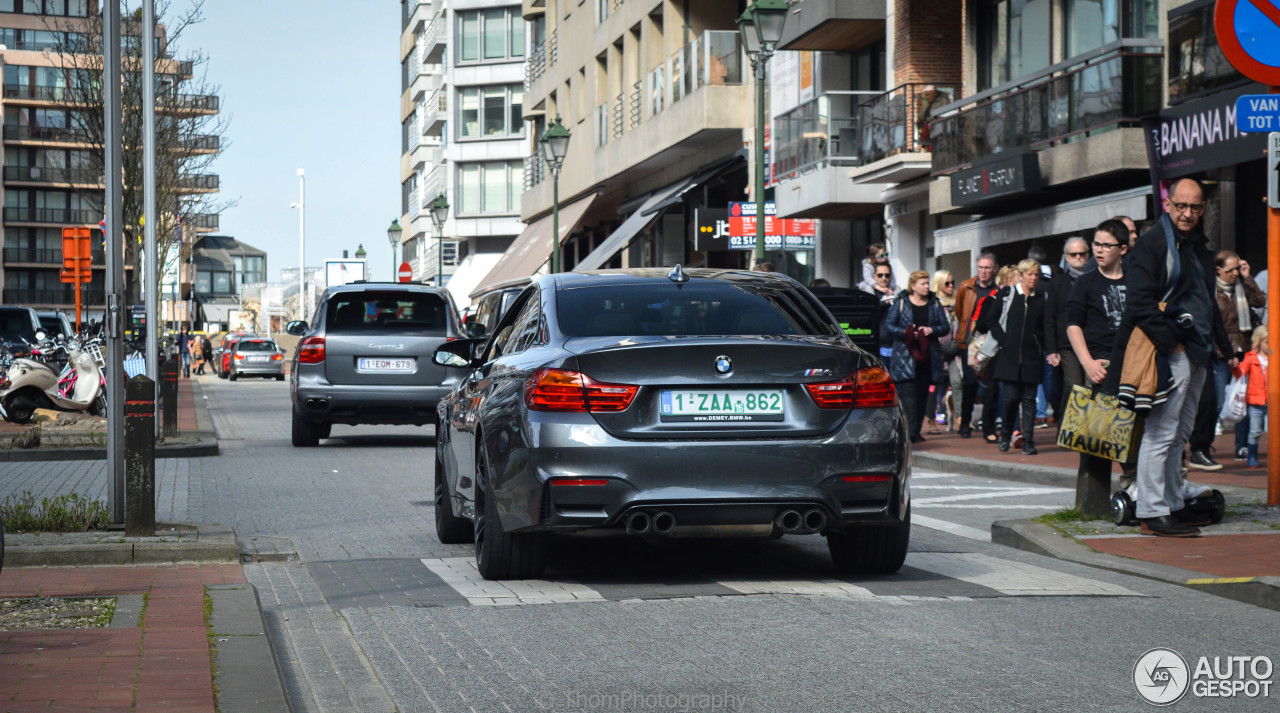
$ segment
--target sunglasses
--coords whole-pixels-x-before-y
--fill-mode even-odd
[[[1066,255],[1070,257],[1086,257],[1089,253],[1082,251],[1078,252],[1067,252]]]
[[[944,286],[954,286],[956,282],[952,281],[945,281],[947,282],[943,282]]]
[[[891,273],[876,273],[875,276],[877,278],[887,278],[891,276]]]

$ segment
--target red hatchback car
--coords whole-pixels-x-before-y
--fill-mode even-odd
[[[236,344],[243,339],[260,338],[258,334],[250,332],[233,332],[225,335],[214,350],[213,364],[215,371],[219,377],[225,379],[229,377],[231,355]]]

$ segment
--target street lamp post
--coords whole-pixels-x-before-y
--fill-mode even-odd
[[[299,277],[299,319],[305,320],[308,316],[306,308],[305,271],[305,178],[304,168],[298,168],[297,173],[299,180],[299,201],[291,204],[291,208],[297,208],[299,212],[299,234],[300,254]]]
[[[749,57],[756,81],[756,155],[753,194],[755,205],[756,237],[755,261],[757,266],[765,261],[765,157],[764,152],[765,114],[765,83],[768,63],[782,34],[788,8],[788,0],[754,0],[738,19],[737,23],[741,38]]]
[[[443,227],[448,215],[449,206],[445,194],[441,193],[434,199],[429,208],[432,220],[436,230],[438,245],[438,269],[436,285],[440,286],[443,281]]]
[[[396,249],[400,242],[402,231],[397,219],[393,221],[387,231],[388,238],[390,243],[393,262],[391,281],[394,282],[398,279],[398,263],[396,259]]]
[[[550,271],[553,275],[560,270],[560,252],[558,179],[563,162],[566,155],[571,133],[561,122],[561,118],[557,116],[554,123],[545,130],[539,141],[543,150],[543,158],[553,177],[553,242],[550,260]]]

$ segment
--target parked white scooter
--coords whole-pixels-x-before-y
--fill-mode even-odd
[[[31,357],[14,359],[6,374],[8,386],[0,395],[0,405],[4,419],[16,423],[28,423],[37,408],[53,408],[66,411],[88,412],[102,415],[106,413],[104,374],[100,364],[98,340],[76,336],[64,343],[48,341],[41,332]],[[58,351],[66,351],[66,365],[58,371],[55,359]]]

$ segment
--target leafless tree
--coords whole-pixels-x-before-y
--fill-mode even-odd
[[[178,55],[178,45],[185,30],[203,20],[203,0],[190,0],[185,8],[177,11],[168,0],[156,0],[156,53],[156,157],[157,253],[165,258],[157,271],[158,280],[175,261],[187,262],[196,233],[194,227],[202,216],[218,213],[235,202],[208,197],[218,186],[218,179],[209,169],[227,145],[228,120],[218,113],[220,88],[207,80],[207,57],[198,49]],[[52,99],[69,111],[69,127],[78,142],[88,145],[92,175],[105,176],[105,129],[102,15],[85,18],[47,18],[46,26],[55,33],[57,47],[53,51],[65,88]],[[131,301],[140,300],[141,240],[144,219],[143,80],[142,10],[138,1],[122,0],[121,84],[123,163],[122,198],[126,264],[134,264],[137,277],[128,288]],[[85,201],[101,211],[104,195],[101,187],[76,189]]]

